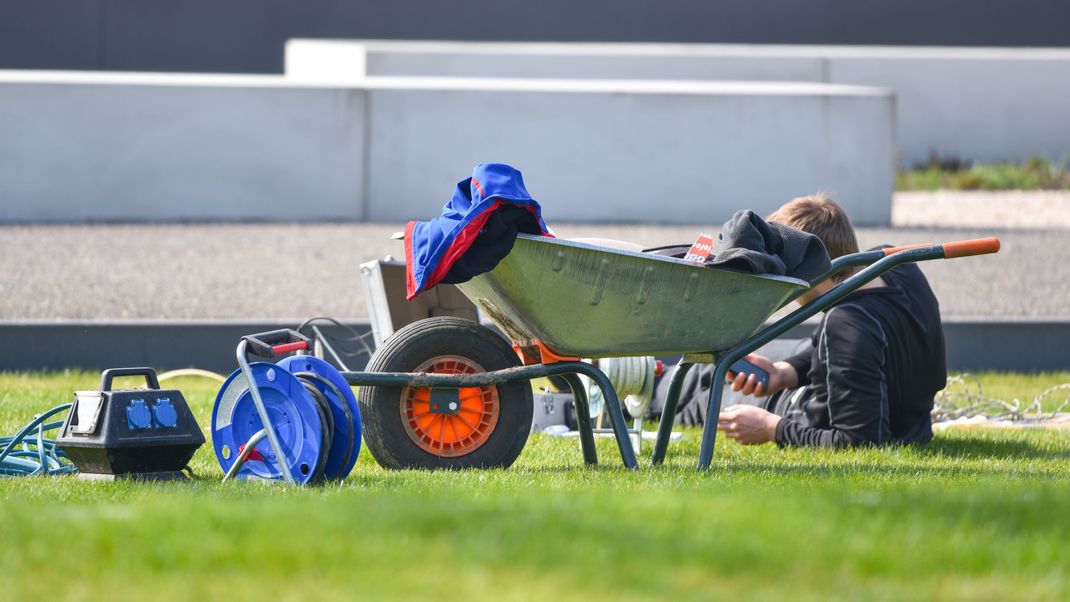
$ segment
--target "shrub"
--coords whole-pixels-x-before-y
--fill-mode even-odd
[[[898,190],[934,190],[941,189],[964,190],[1070,190],[1070,169],[1066,160],[1056,161],[1034,156],[1022,163],[1003,162],[991,163],[971,163],[958,158],[933,155],[928,161],[898,173],[896,185]]]

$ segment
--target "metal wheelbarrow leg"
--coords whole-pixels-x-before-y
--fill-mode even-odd
[[[590,416],[589,401],[585,387],[575,374],[561,375],[573,392],[574,405],[576,413],[582,451],[586,465],[596,465],[598,461],[593,432],[593,427]]]
[[[669,388],[662,412],[654,448],[651,458],[651,465],[656,466],[663,463],[674,423],[684,378],[694,364],[682,359],[677,365],[672,374]]]
[[[602,391],[603,397],[605,401],[604,406],[609,415],[614,434],[622,460],[626,467],[633,470],[638,470],[638,464],[620,403],[612,385],[603,372],[592,365],[581,362],[564,364],[556,364],[553,366],[568,366],[578,384],[580,384],[574,374],[578,373],[586,375],[596,382]],[[589,459],[588,448],[590,452],[590,458],[596,462],[593,433],[589,412],[581,412],[577,406],[577,413],[581,434],[581,443],[584,448],[585,461]],[[579,418],[586,413],[586,419]]]

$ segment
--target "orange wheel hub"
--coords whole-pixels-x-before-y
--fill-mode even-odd
[[[499,414],[499,400],[497,388],[493,386],[459,388],[458,393],[460,404],[455,413],[432,413],[430,403],[431,389],[426,387],[407,387],[402,391],[400,410],[403,424],[410,439],[425,451],[440,457],[457,457],[471,453],[484,444],[496,426]],[[470,374],[484,372],[483,368],[468,358],[457,356],[439,356],[426,361],[412,371],[420,373],[455,374]]]

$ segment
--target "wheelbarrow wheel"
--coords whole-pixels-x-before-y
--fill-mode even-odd
[[[463,388],[458,390],[459,406],[453,414],[431,412],[430,389],[425,387],[362,386],[358,395],[367,447],[381,466],[392,469],[417,468],[427,469],[504,468],[513,464],[525,445],[531,428],[533,409],[532,391],[528,381],[516,381],[493,386]],[[435,317],[416,322],[396,332],[377,349],[365,370],[372,372],[426,372],[460,374],[500,370],[521,365],[516,354],[506,341],[494,332],[472,321],[451,317]]]

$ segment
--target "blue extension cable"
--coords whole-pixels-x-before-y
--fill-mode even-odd
[[[44,438],[44,433],[62,426],[63,421],[46,423],[47,419],[58,413],[66,411],[72,407],[71,402],[56,407],[36,417],[15,435],[10,437],[0,437],[0,477],[9,477],[68,474],[78,472],[73,464],[61,462],[67,459],[62,450],[56,447],[55,439]]]

